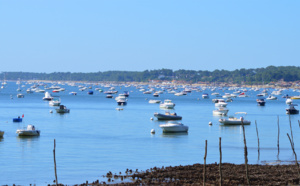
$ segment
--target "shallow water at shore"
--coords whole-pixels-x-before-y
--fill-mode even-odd
[[[189,126],[189,132],[185,134],[163,134],[159,126],[165,121],[150,120],[154,112],[164,113],[157,104],[148,104],[149,99],[157,99],[150,94],[144,94],[134,87],[116,87],[120,94],[125,90],[131,91],[127,105],[123,106],[124,110],[116,111],[117,105],[116,100],[105,98],[105,94],[94,90],[94,95],[88,95],[86,91],[79,91],[77,87],[64,85],[65,91],[51,95],[60,96],[62,103],[71,109],[70,113],[62,115],[48,112],[55,109],[49,106],[48,102],[42,100],[45,94],[41,93],[26,94],[25,90],[31,85],[22,88],[25,98],[16,98],[18,85],[14,82],[10,82],[0,93],[0,130],[5,131],[4,138],[0,139],[1,178],[0,176],[0,184],[20,184],[24,185],[33,184],[51,184],[54,179],[53,146],[53,140],[56,139],[56,156],[58,179],[60,183],[69,184],[85,183],[85,181],[106,180],[103,176],[109,171],[116,173],[124,173],[126,169],[145,170],[154,167],[184,165],[199,163],[203,163],[205,140],[208,140],[208,146],[207,163],[219,162],[219,137],[222,137],[223,162],[242,164],[244,160],[244,148],[242,126],[221,126],[218,121],[220,117],[211,115],[215,107],[211,100],[213,97],[210,90],[203,91],[210,94],[210,99],[201,99],[202,92],[193,91],[185,96],[176,96],[165,91],[157,100],[171,99],[176,104],[174,112],[183,117],[182,123]],[[267,100],[266,107],[259,107],[256,103],[256,95],[260,92],[248,91],[249,98],[233,98],[234,102],[228,103],[229,115],[242,111],[248,113],[245,119],[252,121],[251,125],[245,126],[249,161],[252,164],[277,161],[293,161],[294,157],[287,135],[290,131],[289,116],[285,114],[285,99],[278,95],[278,100],[271,101]],[[42,131],[40,137],[26,138],[17,137],[16,130],[29,124],[33,124]],[[300,130],[298,122],[300,118],[298,114],[291,117],[296,151],[299,155],[298,145]],[[280,129],[280,153],[277,157],[277,117],[279,117]],[[255,121],[257,121],[260,140],[260,154],[258,158]],[[24,114],[23,123],[13,123],[11,119]],[[284,90],[283,94],[298,95],[300,94],[291,90]],[[227,90],[216,90],[221,94],[234,92]],[[79,95],[75,96],[67,94],[72,91],[76,91]],[[156,134],[150,134],[151,129],[155,129]],[[299,99],[293,101],[299,104]],[[207,125],[211,121],[213,126]],[[108,89],[102,87],[104,91]]]

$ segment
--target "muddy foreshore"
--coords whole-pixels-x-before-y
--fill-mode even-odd
[[[167,167],[159,168],[155,167],[145,171],[138,171],[126,170],[125,174],[108,172],[105,176],[107,178],[107,182],[100,182],[97,180],[92,183],[77,184],[81,186],[88,185],[107,185],[105,184],[114,185],[203,185],[203,180],[204,164],[194,164],[194,165]],[[299,185],[298,169],[296,165],[248,165],[248,169],[250,182],[251,185]],[[246,176],[245,165],[243,164],[239,165],[235,164],[224,163],[221,167],[222,177],[222,185],[248,185]],[[206,167],[206,172],[205,181],[206,185],[220,185],[220,177],[219,164],[208,164]]]

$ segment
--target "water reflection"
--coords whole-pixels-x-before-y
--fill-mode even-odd
[[[219,125],[220,132],[221,131],[228,131],[232,133],[237,133],[241,134],[243,133],[242,126],[240,125]]]
[[[186,132],[181,132],[179,133],[162,133],[161,137],[172,138],[180,138],[186,136],[188,136],[188,133]]]
[[[23,147],[27,146],[30,147],[31,147],[39,141],[40,137],[41,136],[17,136],[17,141],[21,143],[18,143]]]

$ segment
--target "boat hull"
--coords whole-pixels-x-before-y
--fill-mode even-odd
[[[299,110],[296,110],[286,109],[286,114],[299,114]]]
[[[69,113],[70,111],[70,109],[56,109],[56,112],[59,113]]]
[[[13,122],[22,122],[22,118],[13,118]]]
[[[127,105],[127,102],[118,102],[116,103],[120,106]]]
[[[157,113],[155,113],[154,116],[159,120],[180,120],[183,118],[180,116],[172,115],[168,115]]]
[[[242,124],[241,120],[231,120],[225,119],[221,119],[218,121],[224,125],[242,125]],[[243,123],[245,125],[249,125],[252,123],[250,121],[246,120],[244,120]]]
[[[184,133],[188,132],[188,127],[186,126],[180,126],[182,127],[174,126],[160,126],[162,129],[164,134],[165,133]]]
[[[19,135],[17,136],[39,136],[40,134],[40,130],[17,130],[17,132],[15,132]]]

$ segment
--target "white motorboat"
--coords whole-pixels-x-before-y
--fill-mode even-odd
[[[28,93],[33,93],[32,89],[29,88],[25,91]]]
[[[44,95],[43,100],[45,100],[49,101],[53,99],[53,98],[49,92],[45,92],[45,97]]]
[[[270,95],[269,94],[268,98],[265,99],[269,100],[277,100],[277,97]]]
[[[70,112],[70,108],[69,110],[66,106],[63,105],[59,105],[61,106],[57,109],[56,110],[57,113],[69,113]]]
[[[223,124],[224,125],[242,125],[242,121],[244,125],[250,125],[251,123],[252,122],[248,120],[244,120],[244,118],[242,117],[238,118],[231,116],[227,118],[223,118],[219,119],[219,122]],[[238,112],[234,114],[238,115],[236,114],[242,114],[246,115],[248,113],[244,112]]]
[[[224,99],[218,99],[216,103],[215,101],[215,106],[218,107],[226,107],[227,105],[227,104]]]
[[[17,98],[24,98],[24,94],[17,94]]]
[[[173,109],[175,106],[174,102],[173,104],[171,100],[167,99],[163,101],[165,102],[160,104],[160,108],[169,109]]]
[[[174,94],[176,96],[183,96],[185,94],[183,92],[179,92]]]
[[[34,125],[29,125],[28,124],[27,129],[19,129],[15,132],[19,135],[17,136],[39,136],[40,134],[40,130],[36,130]]]
[[[224,93],[226,94],[221,97],[224,98],[230,98],[233,97],[229,94],[231,93]]]
[[[120,94],[114,99],[117,101],[120,99],[125,99],[126,100],[127,99],[125,95],[124,94]]]
[[[188,126],[186,126],[183,124],[179,122],[173,121],[169,121],[168,123],[159,125],[160,129],[161,127],[163,131],[163,133],[173,133],[188,132]]]
[[[155,104],[156,103],[160,103],[162,101],[160,100],[149,100],[149,103]]]
[[[219,108],[215,110],[213,110],[213,115],[227,115],[227,114],[229,110],[229,109],[222,107]]]
[[[61,103],[61,101],[59,97],[53,97],[53,98],[49,103],[50,106],[59,106]]]
[[[119,94],[119,96],[114,99],[117,101],[118,105],[126,105],[127,103],[127,99],[125,95],[123,94]]]
[[[148,90],[149,91],[144,91],[143,94],[152,94],[152,91]]]
[[[210,96],[206,93],[203,93],[202,96],[203,99],[208,99],[209,97]]]

